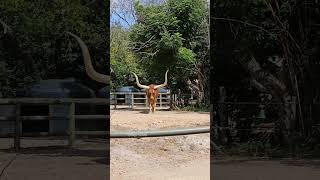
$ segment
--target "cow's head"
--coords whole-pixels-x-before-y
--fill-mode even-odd
[[[159,96],[160,89],[161,87],[165,87],[167,84],[167,74],[169,70],[167,70],[165,74],[165,81],[164,83],[159,85],[151,84],[147,86],[148,85],[144,85],[140,84],[139,80],[136,74],[134,73],[133,73],[136,79],[137,86],[141,88],[146,89],[146,93],[147,97],[150,107],[150,111],[155,112],[155,110],[158,94]]]

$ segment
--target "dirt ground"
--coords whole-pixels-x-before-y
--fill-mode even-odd
[[[237,179],[252,180],[304,180],[320,180],[320,160],[288,160],[283,159],[281,160],[260,160],[238,161],[231,161],[213,162],[213,167],[211,172],[213,180],[233,180]]]
[[[205,180],[210,179],[210,134],[198,134],[196,135],[177,136],[165,137],[158,137],[134,139],[111,139],[110,152],[110,160],[111,180],[115,179],[128,180],[168,180],[172,179],[195,180]],[[158,111],[153,114],[147,114],[148,110],[143,110],[139,109],[134,111],[128,110],[111,110],[111,130],[145,130],[169,128],[194,127],[198,127],[209,126],[210,121],[209,117],[209,113],[201,113],[177,111]]]
[[[98,179],[107,179],[108,175],[106,170],[107,168],[107,152],[106,139],[95,139],[79,140],[75,142],[75,147],[70,149],[66,147],[67,141],[63,138],[49,138],[24,138],[21,143],[23,148],[18,154],[11,149],[13,143],[13,139],[5,138],[0,138],[0,172],[5,169],[0,177],[0,180],[70,180],[75,179],[79,180]]]
[[[156,138],[126,139],[111,139],[111,180],[145,180],[171,180],[203,180],[201,179],[209,180],[211,175],[211,179],[216,180],[233,180],[237,179],[254,180],[285,180],[283,179],[298,180],[304,179],[313,180],[318,180],[320,176],[320,160],[292,160],[288,159],[268,160],[249,160],[245,157],[240,160],[236,158],[213,160],[210,169],[209,150],[210,139],[208,134],[201,134],[197,135],[179,136]],[[146,110],[139,109],[134,111],[124,110],[111,110],[111,130],[127,130],[132,129],[136,130],[181,127],[209,126],[209,114],[205,113],[182,112],[172,111],[159,111],[154,114],[147,114]]]

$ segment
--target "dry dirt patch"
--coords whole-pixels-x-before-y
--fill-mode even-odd
[[[198,127],[209,126],[210,122],[210,114],[206,112],[201,113],[197,112],[179,111],[158,111],[155,113],[147,114],[148,110],[111,110],[111,130],[138,130],[159,129],[168,128],[191,127]]]
[[[144,138],[136,139],[112,139],[110,152],[111,158],[111,179],[124,179],[137,180],[150,179],[154,180],[167,179],[209,179],[210,159],[209,161],[210,153],[209,149],[210,145],[210,134],[198,134],[196,135]],[[170,128],[197,127],[209,126],[210,122],[209,113],[203,113],[176,111],[158,111],[153,114],[146,114],[145,110],[138,110],[134,111],[124,110],[111,110],[111,130],[144,130]]]

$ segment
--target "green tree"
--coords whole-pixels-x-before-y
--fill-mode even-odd
[[[82,58],[77,44],[65,34],[66,30],[76,34],[84,40],[88,46],[96,67],[98,71],[108,72],[109,64],[107,56],[109,39],[108,26],[109,26],[106,13],[104,10],[108,5],[108,1],[97,1],[88,4],[89,1],[84,1],[74,0],[70,1],[58,0],[47,2],[37,0],[32,2],[25,0],[4,0],[0,2],[0,19],[11,27],[12,34],[4,36],[0,39],[3,45],[1,49],[1,59],[5,61],[7,69],[11,71],[10,87],[25,87],[29,84],[40,79],[60,78],[73,77],[86,80],[88,79],[84,70]],[[95,87],[95,83],[89,80],[83,82]]]
[[[129,78],[130,77],[130,73],[134,72],[140,75],[142,75],[139,67],[137,58],[136,57],[131,51],[129,48],[129,34],[128,30],[126,30],[121,26],[115,26],[111,28],[110,47],[111,48],[110,53],[110,62],[111,68],[113,72],[111,82],[112,80],[112,89],[117,88],[121,86],[128,85],[132,83]]]
[[[137,22],[131,29],[130,37],[132,50],[141,58],[141,63],[147,74],[149,83],[163,82],[163,75],[166,69],[170,69],[170,87],[174,89],[179,88],[183,90],[187,90],[186,83],[189,79],[196,79],[200,82],[198,88],[203,94],[205,81],[198,76],[204,76],[204,68],[209,68],[208,59],[208,46],[209,42],[208,37],[208,9],[204,0],[183,0],[179,1],[169,0],[164,3],[158,4],[141,5],[138,0],[135,4]]]

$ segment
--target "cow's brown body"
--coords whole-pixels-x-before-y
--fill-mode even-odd
[[[157,89],[153,88],[156,86],[152,84],[153,85],[149,85],[149,89],[146,91],[146,95],[149,103],[150,110],[151,112],[155,112],[156,102],[157,104],[157,99],[159,95],[159,88]]]

